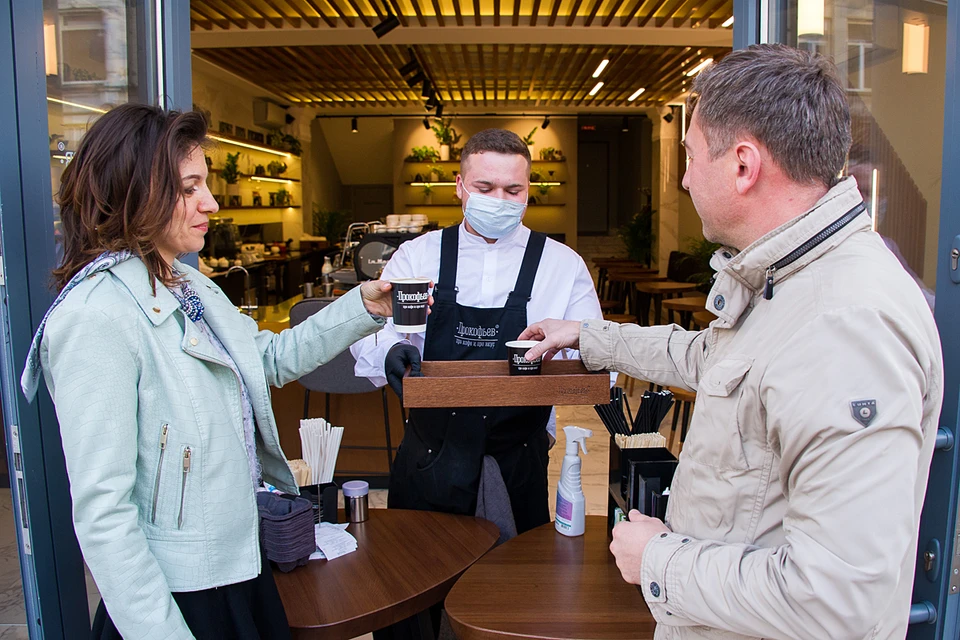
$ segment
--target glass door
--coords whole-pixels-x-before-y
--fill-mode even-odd
[[[946,0],[787,0],[768,4],[760,11],[762,39],[777,41],[832,57],[845,80],[851,110],[853,142],[845,172],[855,177],[879,234],[920,287],[936,316],[943,343],[947,394],[922,517],[909,638],[957,638],[957,604],[960,587],[960,548],[957,544],[957,448],[953,446],[957,419],[957,390],[960,377],[960,341],[953,336],[960,307],[960,295],[954,283],[960,282],[960,272],[950,258],[952,240],[960,231],[960,217],[955,198],[947,197],[954,185],[943,185],[944,167],[956,162],[953,146],[944,147],[944,140],[955,139],[956,130],[950,117],[954,101],[945,99],[956,78],[956,1],[951,8]]]
[[[8,126],[0,127],[0,143],[7,153],[0,170],[0,377],[13,509],[16,522],[25,605],[24,619],[31,638],[71,638],[86,634],[92,609],[99,600],[95,585],[86,575],[72,525],[69,492],[55,412],[45,388],[30,405],[19,391],[19,381],[33,333],[54,297],[49,274],[60,257],[58,207],[55,200],[61,177],[89,126],[110,108],[128,102],[179,104],[190,104],[189,82],[165,81],[182,72],[183,61],[189,59],[189,0],[0,0],[0,116]]]

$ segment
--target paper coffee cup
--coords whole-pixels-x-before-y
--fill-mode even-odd
[[[402,278],[389,280],[393,287],[393,319],[396,330],[400,333],[417,333],[426,331],[430,278]]]
[[[529,349],[539,344],[539,341],[526,340],[524,341],[511,341],[506,343],[509,363],[509,371],[510,375],[539,375],[541,372],[542,356],[532,361],[526,360],[524,356]]]

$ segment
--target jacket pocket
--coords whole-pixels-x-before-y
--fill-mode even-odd
[[[161,428],[161,433],[159,443],[159,457],[156,472],[152,498],[152,504],[150,522],[152,524],[156,524],[156,520],[163,463],[167,443],[169,428],[168,424],[164,423]]]
[[[744,391],[743,382],[753,364],[753,359],[745,356],[724,358],[711,367],[700,380],[694,416],[689,434],[684,446],[684,454],[703,465],[728,470],[744,470],[748,468],[740,425],[741,403]]]

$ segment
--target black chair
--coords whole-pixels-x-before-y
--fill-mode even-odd
[[[325,420],[330,421],[330,394],[359,394],[373,392],[378,388],[366,378],[358,377],[354,374],[355,360],[348,348],[332,360],[299,379],[300,384],[305,387],[304,410],[304,418],[309,418],[310,392],[321,392],[325,394]],[[290,310],[290,327],[296,326],[332,302],[328,299],[309,298],[296,303]],[[353,445],[347,446],[341,444],[341,449],[386,450],[388,458],[388,470],[392,467],[393,451],[390,431],[387,386],[381,389],[386,447]],[[342,471],[341,474],[361,474],[369,476],[388,476],[389,472]]]

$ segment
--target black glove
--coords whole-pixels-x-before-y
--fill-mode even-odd
[[[403,378],[409,366],[411,377],[421,377],[421,357],[418,349],[412,345],[408,344],[398,343],[389,350],[384,361],[384,370],[388,383],[402,401],[403,396],[402,387]]]

